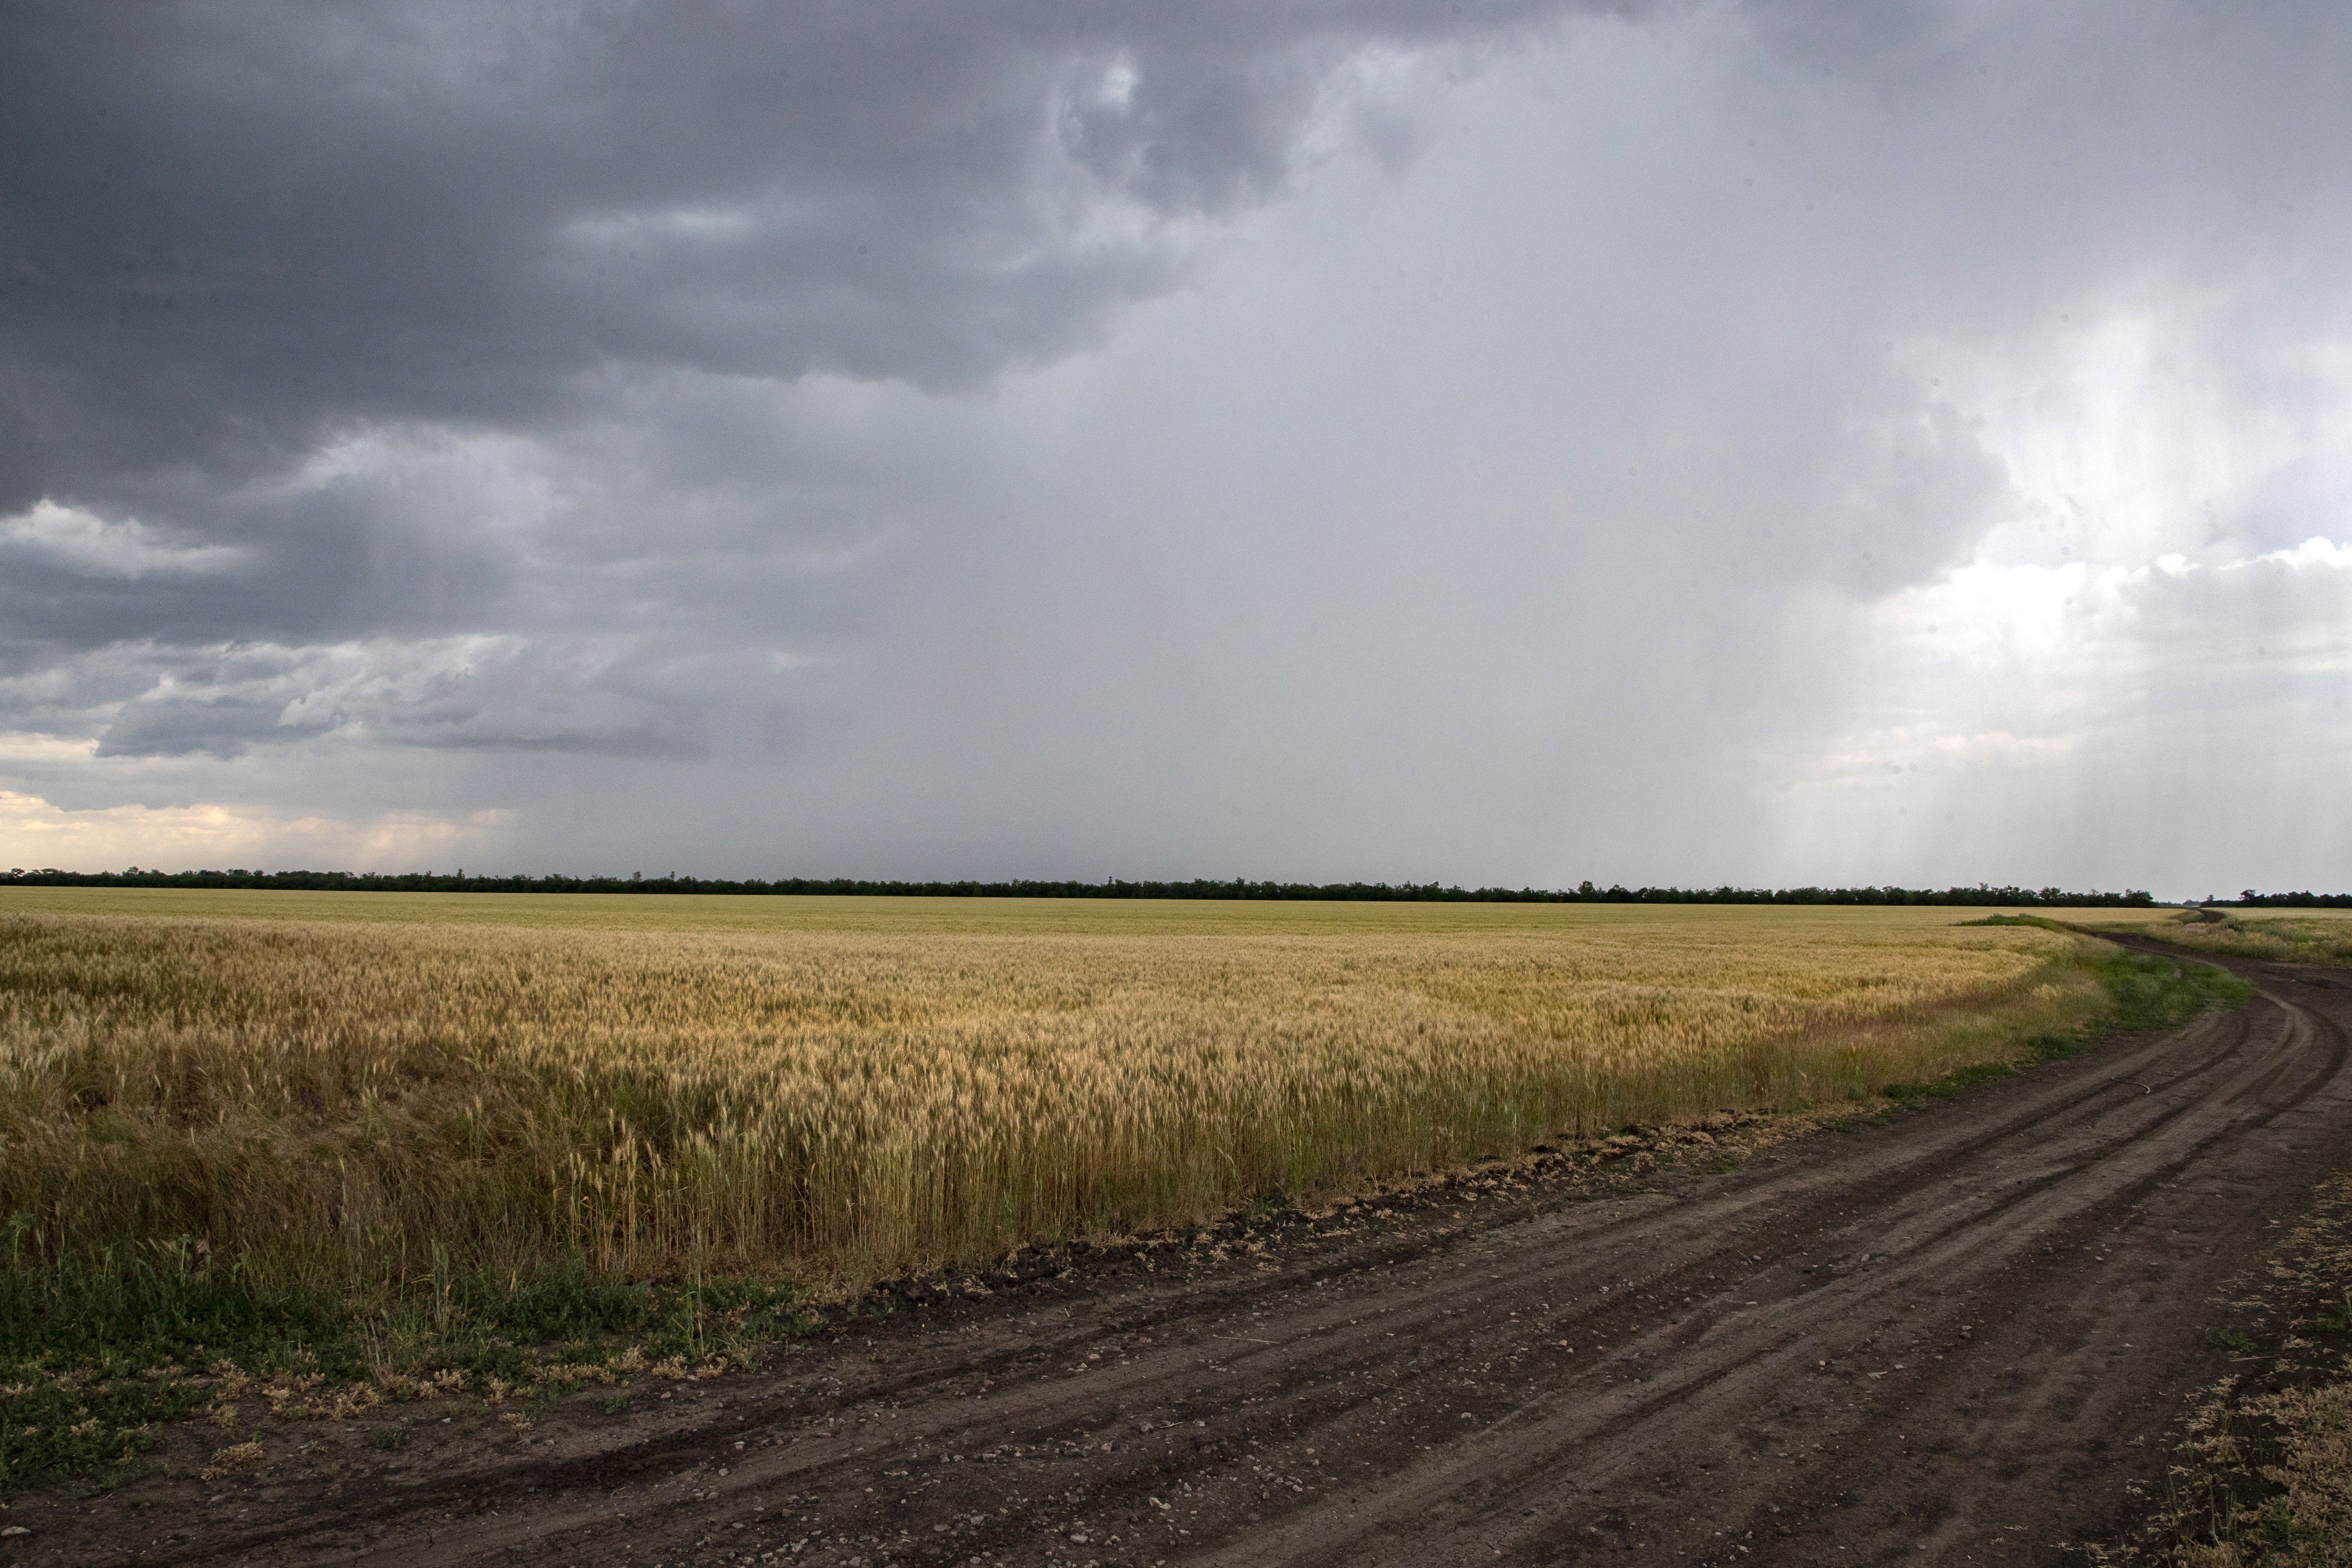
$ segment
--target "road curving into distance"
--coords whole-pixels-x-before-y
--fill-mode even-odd
[[[461,1437],[434,1415],[398,1457],[369,1451],[359,1428],[318,1424],[308,1454],[249,1484],[170,1483],[148,1507],[20,1500],[21,1561],[276,1563],[1232,1564],[2054,1563],[2071,1543],[2110,1540],[2147,1512],[2183,1396],[2226,1370],[2229,1282],[2260,1262],[2324,1176],[2352,1163],[2352,975],[2229,960],[2261,989],[2254,1003],[2162,1037],[2126,1037],[1875,1126],[1807,1134],[1727,1173],[1673,1172],[1601,1193],[1562,1173],[1479,1178],[1308,1222],[1232,1231],[1223,1248],[1098,1251],[1064,1276],[834,1329],[761,1373],[641,1386],[625,1415],[578,1395],[525,1434]]]

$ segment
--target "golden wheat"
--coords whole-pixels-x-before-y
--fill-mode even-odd
[[[1178,1221],[1276,1191],[1298,1194],[1640,1122],[1837,1100],[2012,1052],[2019,1038],[2091,1012],[2096,987],[2063,962],[2071,939],[2039,930],[1960,928],[1958,910],[873,900],[392,897],[45,894],[0,903],[0,1204],[22,1260],[146,1247],[226,1249],[252,1268],[355,1295],[575,1258],[611,1276],[740,1271],[850,1277],[982,1256],[1025,1239]]]

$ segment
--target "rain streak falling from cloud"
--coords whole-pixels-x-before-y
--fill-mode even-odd
[[[1380,878],[1498,883],[2017,880],[2209,891],[2352,883],[2352,848],[2332,804],[2352,757],[2352,186],[2341,178],[2352,20],[2340,7],[1939,4],[960,5],[27,5],[1,59],[0,558],[0,860],[345,865],[763,875]]]

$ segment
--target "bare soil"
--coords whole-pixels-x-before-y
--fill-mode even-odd
[[[36,1563],[1313,1564],[2056,1563],[2125,1534],[2149,1512],[2185,1398],[2229,1369],[2231,1281],[2262,1261],[2327,1175],[2352,1165],[2352,976],[2231,960],[2261,990],[2255,1003],[2161,1037],[2133,1037],[1880,1122],[1809,1133],[1717,1173],[1690,1163],[1609,1182],[1566,1160],[1495,1170],[1319,1216],[1276,1215],[1196,1238],[1086,1250],[1026,1280],[891,1297],[892,1311],[840,1319],[751,1374],[636,1383],[624,1409],[601,1387],[543,1407],[527,1430],[474,1399],[233,1434],[194,1426],[173,1433],[167,1466],[107,1497],[61,1490],[14,1500],[0,1561]],[[257,1436],[261,1458],[230,1477],[197,1477],[215,1449]],[[370,1442],[395,1420],[414,1435],[396,1453]]]

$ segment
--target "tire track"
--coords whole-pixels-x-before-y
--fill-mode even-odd
[[[1838,1320],[1934,1281],[1939,1290],[2006,1266],[2053,1230],[2077,1228],[2186,1171],[2225,1138],[2255,1131],[2321,1091],[2344,1066],[2343,1036],[2330,1028],[2333,1047],[2321,1071],[2306,1071],[2298,1089],[2255,1118],[2231,1119],[2149,1170],[2130,1173],[2117,1191],[2070,1192],[2068,1185],[2093,1166],[2119,1163],[2147,1149],[2146,1132],[2194,1110],[2193,1101],[2160,1118],[2129,1142],[2099,1149],[2087,1159],[2036,1180],[2029,1189],[1954,1220],[1922,1245],[1890,1244],[1903,1261],[1869,1284],[1818,1296],[1790,1312],[1773,1315],[1763,1338],[1720,1321],[1708,1324],[1654,1394],[1632,1401],[1633,1408],[1602,1413],[1571,1398],[1559,1415],[1528,1426],[1524,1406],[1489,1430],[1507,1439],[1510,1455],[1481,1452],[1482,1433],[1420,1478],[1389,1480],[1376,1506],[1347,1509],[1345,1521],[1324,1513],[1293,1521],[1272,1541],[1250,1541],[1207,1561],[1275,1560],[1301,1563],[1399,1560],[1384,1550],[1402,1518],[1415,1518],[1422,1528],[1450,1494],[1466,1491],[1485,1500],[1505,1487],[1527,1488],[1537,1471],[1574,1471],[1581,1492],[1606,1486],[1650,1461],[1650,1451],[1675,1442],[1675,1426],[1695,1421],[1724,1425],[1783,1384],[1787,1367]],[[2289,1059],[2269,1068],[2229,1100],[2234,1104],[2274,1085],[2296,1065]],[[2313,1021],[2299,1008],[2290,1009],[2288,1044]],[[1516,1542],[1557,1524],[1553,1519],[1541,1527],[1518,1526],[1509,1531]],[[1984,1235],[1988,1224],[2006,1216],[2012,1228],[1993,1237]],[[2053,1195],[2042,1215],[2020,1213]],[[1955,1300],[1945,1316],[1964,1314],[1968,1305]],[[1676,1329],[1660,1329],[1656,1338],[1680,1337]],[[1664,1428],[1636,1436],[1628,1428]],[[1526,1510],[1527,1518],[1558,1510]]]

